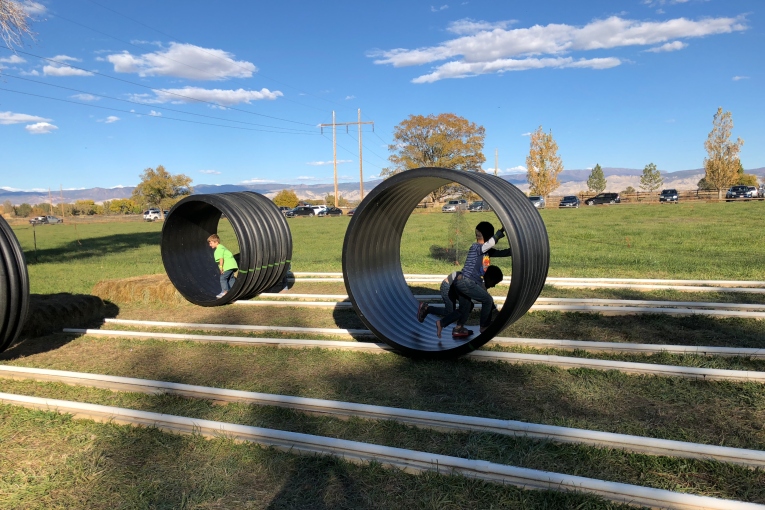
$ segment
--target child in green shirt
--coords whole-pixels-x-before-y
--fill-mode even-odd
[[[234,275],[238,269],[238,265],[232,253],[220,243],[220,238],[216,233],[208,237],[208,245],[215,250],[213,256],[219,267],[220,273],[220,283],[222,291],[216,296],[217,300],[224,296],[233,285]]]

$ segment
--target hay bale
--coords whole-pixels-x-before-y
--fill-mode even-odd
[[[103,280],[97,283],[93,289],[93,294],[102,299],[118,303],[169,304],[176,304],[186,302],[178,292],[165,274],[155,274],[121,279]]]
[[[98,325],[102,323],[105,317],[115,317],[119,311],[118,307],[96,296],[64,293],[44,295],[31,293],[29,311],[20,338],[32,338],[58,332],[67,327],[77,328]]]

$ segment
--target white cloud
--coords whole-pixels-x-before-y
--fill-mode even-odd
[[[211,175],[220,175],[221,173],[220,171],[212,170],[199,170],[199,173]]]
[[[77,94],[70,96],[72,98],[84,101],[96,101],[100,100],[100,98],[91,94],[85,93],[79,93],[81,94]]]
[[[369,52],[368,56],[375,58],[375,63],[400,67],[422,65],[447,60],[429,74],[413,79],[413,83],[425,83],[447,78],[456,78],[488,73],[498,73],[514,70],[524,70],[545,67],[579,67],[602,69],[619,65],[621,61],[614,57],[575,60],[561,56],[577,51],[601,50],[631,46],[652,46],[682,39],[695,38],[746,30],[745,17],[704,18],[698,21],[682,18],[660,21],[638,21],[612,16],[605,19],[595,20],[584,26],[575,26],[564,24],[535,25],[528,28],[506,29],[493,25],[477,32],[452,39],[435,46],[412,49],[398,48],[390,50]],[[458,29],[470,30],[471,25],[466,24],[462,27],[458,24]]]
[[[356,98],[357,97],[353,95],[349,95],[345,97],[345,100],[351,100]]]
[[[161,114],[163,113],[152,110],[151,110],[148,115],[151,116],[159,117],[163,115]]]
[[[311,176],[300,176],[292,180],[299,181],[316,181],[321,180],[317,177]]]
[[[738,81],[748,79],[750,78],[747,76],[735,76],[731,79],[734,81]]]
[[[532,133],[530,132],[526,132],[521,134],[521,136],[527,137],[525,136],[531,136]]]
[[[259,91],[255,90],[235,89],[237,90],[213,89],[207,89],[196,87],[183,87],[185,88],[154,90],[155,96],[151,97],[146,95],[134,95],[132,99],[147,103],[193,103],[201,101],[210,102],[226,106],[231,106],[237,104],[261,100],[273,100],[284,95],[279,91],[274,91],[264,88]]]
[[[513,167],[504,169],[498,169],[498,175],[507,175],[523,173],[527,172],[527,168],[521,165]],[[488,173],[493,173],[494,169],[484,169]]]
[[[53,131],[58,129],[58,127],[54,125],[47,122],[37,122],[39,123],[31,124],[24,127],[29,133],[34,135],[51,133]]]
[[[10,57],[2,58],[0,58],[0,63],[13,64],[19,64],[24,63],[27,61],[17,55],[11,55]]]
[[[189,44],[171,43],[169,48],[141,55],[134,55],[126,51],[122,53],[109,55],[105,58],[114,65],[114,71],[122,73],[136,73],[140,76],[168,76],[198,80],[224,80],[230,78],[249,78],[258,69],[255,65],[246,61],[236,61],[231,53],[222,50],[205,48]]]
[[[458,35],[466,35],[473,34],[484,31],[488,31],[496,29],[504,29],[513,24],[517,23],[517,20],[507,20],[494,22],[480,21],[475,21],[469,18],[458,20],[449,24],[447,30]]]
[[[42,117],[6,111],[7,112],[0,112],[0,125],[7,125],[23,123],[44,122],[50,121],[51,119],[44,118]]]
[[[440,7],[432,6],[431,7],[431,12],[437,12],[445,10],[449,8],[449,6],[447,5],[442,5]]]
[[[38,71],[33,69],[34,70],[28,71],[22,71],[19,73],[23,76],[39,76],[40,74]]]
[[[332,160],[328,161],[315,161],[307,162],[306,164],[313,166],[317,166],[330,165],[334,164]],[[354,161],[352,160],[337,160],[338,165],[339,164],[347,163],[351,163]]]
[[[275,181],[270,180],[255,178],[247,180],[241,182],[240,184],[254,184],[271,183]]]
[[[116,122],[120,120],[120,118],[116,116],[109,116],[103,121],[106,123],[112,123]]]
[[[47,8],[43,5],[37,2],[30,0],[24,0],[21,4],[25,12],[31,16],[39,15],[47,13]]]
[[[80,69],[76,69],[63,64],[66,62],[80,62],[80,59],[79,59],[65,55],[58,55],[49,60],[50,64],[45,65],[43,68],[43,74],[46,76],[56,76],[60,77],[65,76],[92,76],[93,73]]]
[[[652,52],[657,53],[664,52],[668,52],[680,50],[686,48],[689,44],[679,41],[672,41],[674,42],[669,42],[662,45],[645,50],[647,52]]]

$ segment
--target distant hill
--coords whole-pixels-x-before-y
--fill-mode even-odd
[[[281,190],[288,189],[294,190],[300,199],[322,199],[329,193],[335,192],[333,183],[314,184],[257,183],[259,184],[231,184],[217,185],[199,184],[194,186],[195,192],[200,194],[242,191],[253,191],[272,197]],[[69,203],[79,200],[93,200],[98,203],[119,198],[130,198],[135,187],[99,188],[100,187],[86,189],[55,191],[50,191],[53,204],[63,201]],[[607,191],[619,192],[629,186],[639,189],[639,181],[643,169],[610,168],[605,166],[603,170],[607,180]],[[664,178],[664,187],[682,190],[696,189],[697,182],[704,174],[703,168],[672,172],[661,172]],[[10,190],[0,187],[0,203],[8,200],[15,205],[23,203],[35,204],[49,202],[48,190]],[[587,190],[586,182],[591,170],[563,170],[559,178],[562,185],[555,194],[572,194]],[[339,194],[350,200],[358,200],[360,196],[358,181],[338,184]],[[526,191],[528,186],[525,173],[503,175],[504,179]],[[765,167],[746,170],[758,176],[761,180],[765,180]],[[377,179],[364,182],[365,192],[369,191],[383,180]]]

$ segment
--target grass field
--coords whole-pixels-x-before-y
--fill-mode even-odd
[[[548,229],[551,247],[550,276],[765,280],[765,252],[762,248],[762,232],[765,204],[751,203],[706,203],[665,206],[607,206],[566,210],[551,209],[540,211]],[[33,229],[29,226],[14,227],[26,254],[32,281],[32,291],[38,293],[67,292],[88,293],[98,280],[164,272],[159,251],[161,224],[133,222],[92,223],[53,225],[36,228],[37,256],[33,249]],[[293,271],[341,271],[343,236],[350,218],[314,218],[289,219],[294,246]],[[454,233],[455,215],[437,214],[413,214],[404,232],[401,251],[404,272],[444,274],[454,270],[454,262],[432,257],[431,247],[448,248]],[[498,223],[492,213],[466,214],[463,223],[469,227],[462,239],[469,239],[475,223],[485,219]],[[221,230],[224,244],[235,245],[229,226],[223,224]],[[510,260],[494,259],[495,263],[507,270]]]
[[[543,366],[470,361],[418,361],[396,355],[310,349],[300,350],[90,337],[58,334],[23,341],[0,355],[0,363],[146,378],[211,386],[535,422],[745,448],[765,449],[765,385],[753,383],[712,382]],[[150,429],[95,423],[50,413],[0,405],[0,509],[31,508],[392,508],[602,509],[627,508],[584,495],[527,491],[453,476],[415,476],[370,465],[359,466],[323,457],[301,457],[220,438],[183,437]],[[750,502],[765,503],[765,472],[719,463],[631,454],[616,450],[486,434],[425,431],[389,422],[311,416],[283,409],[235,404],[220,406],[204,400],[109,391],[50,383],[3,380],[3,391],[141,409],[344,438]],[[565,276],[765,280],[765,254],[759,239],[765,205],[759,203],[701,204],[669,206],[624,206],[542,211],[552,247],[551,276]],[[91,223],[37,227],[37,257],[30,226],[14,227],[27,254],[33,293],[88,293],[99,280],[164,272],[159,251],[161,224],[134,222]],[[525,316],[502,333],[509,336],[671,344],[764,347],[765,321],[702,317],[630,316],[537,312]],[[121,318],[320,327],[361,327],[361,322],[351,310],[242,307],[202,308],[185,303],[115,303],[111,309]],[[459,222],[466,234],[456,243],[464,249],[475,223],[494,216],[434,214],[413,214],[404,234],[401,253],[404,272],[444,274],[455,269],[453,262],[432,256],[450,247]],[[294,241],[293,271],[340,271],[342,242],[349,218],[300,218],[289,221]],[[490,346],[494,349],[716,368],[764,370],[765,360],[661,355],[648,356],[570,353]],[[622,289],[546,289],[544,296],[763,302],[763,296],[658,291],[646,293]],[[297,283],[293,292],[344,293],[343,283]],[[224,244],[236,247],[230,228],[220,228]],[[418,285],[417,292],[434,292],[434,285]],[[508,270],[510,260],[493,260]],[[284,336],[271,333],[250,336]]]

